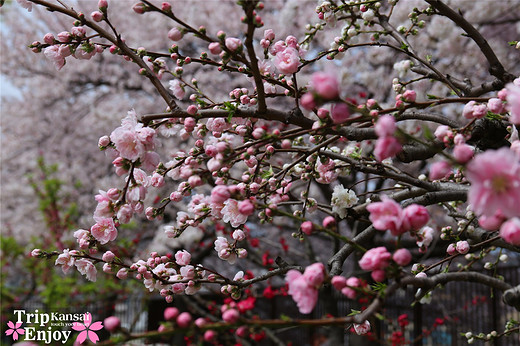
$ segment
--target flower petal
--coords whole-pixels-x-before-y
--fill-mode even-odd
[[[9,330],[5,330],[7,331],[5,332],[8,337],[10,335],[16,330],[12,329],[7,329]]]
[[[74,330],[78,331],[82,331],[86,330],[86,326],[83,324],[79,322],[74,322],[72,328]]]
[[[98,322],[94,322],[91,326],[90,324],[89,330],[91,330],[95,331],[99,330],[103,328],[103,325],[101,321],[96,321]]]
[[[12,321],[8,321],[7,325],[8,325],[9,328],[14,329],[15,329],[15,326],[13,322]]]
[[[88,332],[88,338],[95,344],[98,340],[99,342],[99,338],[96,333],[92,331],[88,331],[87,334]]]
[[[76,340],[78,342],[81,344],[86,340],[87,336],[87,331],[82,331],[78,336]]]

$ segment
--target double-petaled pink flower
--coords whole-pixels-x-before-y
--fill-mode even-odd
[[[493,216],[499,209],[506,218],[520,216],[520,157],[508,148],[502,148],[498,150],[490,150],[478,155],[468,163],[466,171],[466,177],[472,184],[468,193],[468,201],[477,215]]]
[[[314,263],[306,268],[303,274],[296,270],[291,270],[287,272],[285,279],[288,283],[289,288],[288,292],[297,304],[300,313],[307,314],[311,312],[315,306],[318,298],[318,290],[325,278],[325,269],[322,263]]]

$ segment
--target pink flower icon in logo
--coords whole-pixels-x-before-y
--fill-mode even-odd
[[[14,340],[18,340],[19,334],[22,335],[26,332],[25,331],[22,327],[21,329],[22,322],[19,322],[15,324],[11,321],[8,321],[7,326],[8,324],[9,329],[5,332],[7,336],[12,335],[13,339]]]
[[[95,344],[99,339],[98,335],[94,332],[103,328],[103,324],[100,321],[92,323],[92,315],[89,313],[84,314],[84,319],[83,323],[79,322],[74,322],[72,329],[80,332],[76,340],[78,342],[81,344],[88,338],[92,342]]]

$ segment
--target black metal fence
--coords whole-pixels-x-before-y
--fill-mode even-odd
[[[403,331],[403,337],[409,345],[429,345],[436,346],[467,345],[467,339],[463,334],[468,332],[479,333],[501,332],[509,319],[520,320],[520,312],[502,302],[500,292],[495,292],[485,286],[467,282],[451,282],[443,288],[434,290],[430,304],[412,304],[416,292],[411,289],[398,291],[386,304],[384,313],[388,320],[371,320],[375,339],[379,340],[376,344],[391,345],[392,333]],[[134,332],[141,332],[156,329],[166,304],[162,298],[132,297],[119,297],[113,300],[94,303],[79,307],[56,311],[66,313],[92,313],[95,322],[108,316],[113,315],[120,317],[123,327]],[[291,328],[274,331],[276,337],[293,345],[310,346],[327,344],[331,329],[324,327],[319,328]],[[263,318],[279,318],[283,315],[293,318],[310,318],[300,314],[291,298],[278,296],[271,299],[259,298],[254,313]],[[333,299],[337,302],[335,307],[338,317],[347,315],[354,309],[359,309],[359,304],[348,299],[332,290]],[[487,343],[476,340],[474,345],[520,346],[520,340],[518,334],[513,335]],[[516,284],[520,283],[520,269],[516,267],[500,268],[498,274],[504,276],[506,282]],[[363,341],[349,331],[348,325],[344,329],[344,345],[370,345],[368,340]],[[46,307],[35,301],[27,301],[22,308],[29,312],[38,309],[42,311],[52,311],[52,307]],[[325,314],[324,303],[320,301],[313,312],[313,316],[319,317]],[[6,325],[2,322],[2,345],[10,345],[13,341],[5,335]],[[401,329],[398,323],[398,317],[407,314],[408,325]],[[101,340],[109,336],[106,332],[99,333]],[[262,343],[269,346],[270,342],[266,341]],[[222,297],[212,297],[219,301]]]

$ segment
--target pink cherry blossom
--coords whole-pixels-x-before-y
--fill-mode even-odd
[[[349,119],[350,115],[351,115],[349,107],[344,103],[334,103],[331,108],[330,117],[332,120],[334,124],[340,124],[344,122]]]
[[[451,174],[452,172],[452,168],[449,162],[445,161],[438,161],[434,163],[433,163],[430,168],[429,179],[432,180],[437,180],[445,178]]]
[[[374,150],[374,155],[377,161],[382,161],[386,159],[393,157],[401,151],[402,147],[398,140],[394,137],[380,137],[376,142]]]
[[[404,248],[403,248],[396,250],[393,255],[392,258],[399,266],[405,266],[407,265],[411,262],[412,258],[410,251]]]
[[[317,106],[316,102],[315,102],[313,94],[309,92],[310,93],[305,93],[300,99],[300,103],[302,107],[308,110],[311,110]]]
[[[192,317],[190,313],[186,312],[183,312],[177,316],[176,320],[177,324],[180,328],[184,328],[188,327],[191,323],[192,321]]]
[[[491,216],[481,215],[478,220],[479,225],[483,228],[487,230],[492,231],[497,230],[506,219],[499,209],[495,214]]]
[[[512,244],[516,246],[520,246],[520,218],[515,217],[503,223],[500,229],[500,236],[507,242]]]
[[[403,224],[408,226],[415,230],[419,229],[426,225],[429,220],[429,215],[427,209],[423,206],[415,204],[411,204],[403,210]]]
[[[164,319],[167,321],[171,320],[176,319],[180,312],[177,308],[173,307],[167,307],[164,311],[163,316],[164,314]]]
[[[93,263],[90,261],[86,259],[82,258],[75,260],[75,264],[78,271],[83,275],[85,275],[88,280],[94,282],[96,281],[97,270]]]
[[[318,293],[317,289],[309,284],[304,276],[299,271],[293,270],[289,270],[286,275],[285,279],[289,287],[288,294],[292,296],[293,299],[296,303],[301,314],[307,314],[311,312],[314,308],[316,304],[318,297]]]
[[[233,323],[237,322],[240,316],[240,314],[238,310],[236,309],[229,309],[225,311],[224,311],[222,315],[222,319],[226,322],[229,323]]]
[[[383,269],[387,267],[392,256],[385,247],[377,247],[368,250],[362,257],[359,261],[359,265],[363,270],[372,271],[379,269]]]
[[[321,72],[317,72],[312,75],[311,84],[314,91],[322,98],[326,100],[331,100],[337,98],[339,95],[339,83],[335,75],[329,73]]]
[[[455,245],[455,250],[461,254],[465,254],[469,252],[470,246],[468,242],[466,241],[458,241]]]
[[[183,251],[177,251],[175,255],[175,260],[177,264],[181,266],[185,266],[189,264],[191,260],[191,254],[187,251],[185,250],[181,250]]]
[[[176,79],[172,79],[174,80],[169,81],[169,88],[177,99],[181,100],[183,99],[185,95],[185,91],[183,86],[181,84],[180,80]]]
[[[57,70],[61,70],[61,69],[65,64],[65,59],[62,55],[60,51],[60,46],[58,45],[52,45],[48,47],[46,47],[43,51],[43,52],[46,58],[53,62],[54,66]]]
[[[69,251],[69,249],[64,249],[62,254],[59,255],[55,262],[55,265],[61,265],[63,273],[67,274],[70,270],[70,268],[74,265],[75,261],[75,259],[74,255],[78,255],[78,251],[74,250]]]
[[[367,320],[362,323],[363,324],[358,324],[354,323],[353,327],[356,333],[356,334],[361,335],[367,334],[371,329],[370,322]]]
[[[384,195],[381,198],[381,202],[375,202],[368,205],[367,209],[370,213],[369,219],[373,224],[374,228],[381,231],[390,230],[393,235],[399,235],[407,231],[407,229],[403,227],[403,212],[401,207],[398,203]]]
[[[510,112],[510,120],[513,124],[520,125],[520,86],[511,83],[506,86],[507,90],[507,96],[508,108]]]
[[[453,155],[457,161],[458,162],[463,164],[466,163],[471,160],[474,154],[473,150],[469,145],[465,144],[460,144],[455,146],[453,151]]]
[[[382,115],[378,120],[374,127],[376,133],[378,137],[382,137],[393,136],[397,128],[396,124],[395,119],[393,116],[389,115]]]
[[[91,232],[92,236],[102,244],[106,244],[107,242],[112,241],[116,239],[118,233],[112,218],[98,218],[98,219],[95,225],[91,227]]]
[[[243,224],[247,221],[247,215],[241,213],[238,205],[238,201],[230,198],[224,202],[224,206],[221,211],[222,215],[222,220],[225,222],[230,223],[232,227],[237,227]]]
[[[275,54],[274,64],[280,73],[285,74],[292,74],[298,71],[298,68],[300,64],[299,53],[297,49],[290,47],[288,47]]]
[[[474,159],[468,163],[466,171],[466,177],[471,183],[468,195],[468,201],[471,205],[474,211],[479,215],[493,216],[499,210],[507,217],[520,216],[520,161],[519,156],[506,147],[498,150],[487,150],[486,152],[476,155]]]

